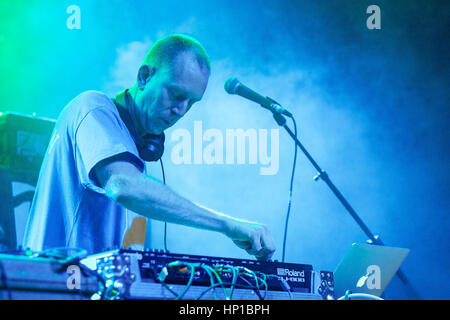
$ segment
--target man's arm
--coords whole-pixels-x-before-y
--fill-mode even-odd
[[[115,161],[98,164],[94,169],[98,182],[105,190],[107,196],[130,210],[149,218],[222,233],[232,239],[236,245],[260,259],[270,259],[275,249],[273,240],[267,227],[258,223],[241,220],[196,204],[177,194],[168,187],[155,179],[140,172],[136,166],[130,162],[119,158]]]

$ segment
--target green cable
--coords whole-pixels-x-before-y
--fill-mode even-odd
[[[186,293],[190,287],[193,281],[195,268],[194,264],[182,262],[177,260],[178,261],[172,261],[166,266],[171,267],[183,265],[190,268],[190,277],[188,281],[188,282],[183,290],[175,299],[176,300],[180,300]],[[160,282],[164,283],[164,279]]]
[[[211,272],[207,267],[207,265],[203,264],[199,265],[207,272],[210,278],[211,287],[215,285],[213,276]],[[217,300],[217,296],[215,288],[215,286],[213,291],[214,299]]]
[[[254,271],[242,266],[237,267],[229,265],[215,265],[214,268],[208,265],[201,263],[190,263],[178,261],[173,261],[168,264],[167,267],[185,266],[190,268],[190,277],[185,287],[181,293],[176,296],[175,300],[181,300],[191,286],[194,278],[195,268],[200,267],[204,269],[209,276],[211,284],[204,293],[208,290],[214,289],[214,298],[217,299],[217,295],[215,291],[215,287],[222,286],[224,293],[226,299],[230,301],[236,285],[237,276],[242,275],[254,279],[256,289],[259,291],[263,286],[265,289],[264,300],[268,292],[267,275],[261,272],[257,272],[262,276],[258,276]],[[232,272],[232,281],[230,285],[229,293],[227,293],[224,283],[219,274],[221,272]],[[177,294],[166,285],[163,278],[160,282],[175,295]],[[214,284],[214,277],[218,282]]]
[[[238,272],[236,270],[234,267],[230,266],[233,274],[232,283],[231,287],[230,285],[230,290],[229,299],[231,300],[233,292],[234,292],[235,285],[237,277]]]
[[[179,300],[183,297],[190,287],[192,283],[194,276],[195,267],[190,264],[189,263],[190,270],[190,274],[191,272],[190,278],[183,291],[182,292],[175,300]]]
[[[236,279],[236,271],[234,266],[228,265],[217,265],[214,267],[219,267],[221,272],[224,268],[226,268],[228,272],[232,271],[233,276],[230,288],[230,293],[227,295],[226,293],[227,300],[231,300],[232,294],[233,292]],[[225,291],[225,288],[224,289]]]
[[[210,269],[212,273],[216,276],[217,279],[219,284],[222,284],[223,282],[219,275],[214,268],[210,267],[212,266],[205,265],[206,267]],[[228,297],[225,287],[222,286],[224,293],[224,294],[226,298]]]

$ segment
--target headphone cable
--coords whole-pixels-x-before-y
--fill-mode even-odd
[[[167,248],[167,222],[164,222],[164,248],[166,252],[168,251]],[[166,185],[165,175],[164,166],[162,160],[162,158],[160,158],[160,162],[161,166],[163,181],[164,185]]]

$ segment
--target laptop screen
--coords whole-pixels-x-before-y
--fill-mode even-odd
[[[353,293],[365,293],[380,297],[410,251],[409,249],[375,245],[354,243],[346,253],[334,272],[335,290],[335,298],[337,299],[343,296],[348,289]]]

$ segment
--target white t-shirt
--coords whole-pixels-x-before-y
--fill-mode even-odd
[[[107,197],[104,190],[98,185],[92,170],[96,164],[115,155],[124,154],[143,172],[146,164],[139,156],[134,140],[120,116],[112,100],[103,93],[94,91],[86,91],[75,98],[63,109],[56,123],[41,169],[22,245],[34,251],[40,251],[50,248],[60,247],[83,248],[90,254],[121,246],[123,238],[133,219],[137,215],[126,209]]]

